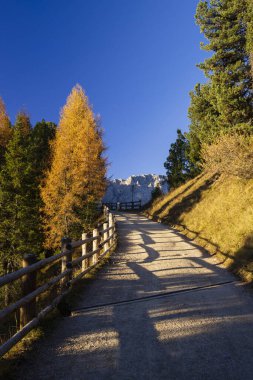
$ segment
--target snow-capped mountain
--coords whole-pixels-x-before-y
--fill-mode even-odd
[[[126,179],[115,179],[110,181],[108,186],[107,191],[104,197],[103,202],[124,202],[137,201],[141,200],[142,204],[147,203],[151,198],[152,191],[158,186],[159,186],[163,193],[168,192],[168,187],[165,176],[161,175],[149,174],[144,175],[133,175]]]

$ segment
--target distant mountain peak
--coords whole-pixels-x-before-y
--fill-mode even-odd
[[[137,201],[141,200],[143,204],[147,203],[151,198],[152,192],[156,186],[159,186],[163,193],[168,192],[168,187],[165,175],[149,174],[143,174],[139,175],[132,175],[126,179],[116,179],[110,180],[106,193],[104,197],[103,202],[122,202]]]

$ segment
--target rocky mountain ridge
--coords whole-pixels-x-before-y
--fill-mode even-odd
[[[152,195],[152,191],[158,186],[164,194],[168,192],[168,186],[166,181],[166,177],[162,175],[150,174],[144,174],[142,175],[133,175],[126,179],[114,179],[109,181],[108,187],[106,193],[104,197],[103,202],[124,202],[137,201],[141,200],[142,204],[144,204],[150,201]]]

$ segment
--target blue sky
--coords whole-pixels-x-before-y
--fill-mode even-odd
[[[202,37],[194,20],[194,16],[198,0],[29,0],[0,0],[0,44],[1,48],[0,67],[0,93],[6,104],[8,112],[13,123],[18,110],[23,109],[28,110],[33,124],[43,118],[58,123],[60,110],[75,83],[80,83],[85,90],[96,113],[101,115],[105,141],[108,148],[107,154],[110,162],[109,175],[118,178],[125,178],[130,175],[147,173],[164,174],[163,164],[167,156],[170,145],[176,139],[176,131],[179,127],[185,132],[188,126],[187,111],[189,104],[189,91],[193,89],[196,83],[205,81],[203,75],[195,65],[205,57],[199,46]]]

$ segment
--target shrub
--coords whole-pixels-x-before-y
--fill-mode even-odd
[[[242,178],[249,179],[253,178],[253,136],[246,136],[236,133],[237,134],[224,135],[220,136],[212,145],[204,145],[201,154],[203,161],[203,167],[206,171],[215,172],[222,174],[222,173],[235,176]]]
[[[159,185],[156,185],[151,194],[152,201],[158,198],[163,195],[163,193]]]

